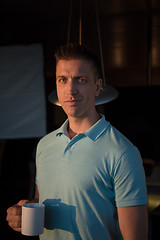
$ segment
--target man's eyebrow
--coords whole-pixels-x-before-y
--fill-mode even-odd
[[[87,75],[79,75],[78,76],[74,76],[72,77],[76,79],[81,78],[88,78]],[[59,78],[64,77],[62,78],[67,78],[69,76],[61,75],[57,75],[56,78]]]
[[[79,78],[87,78],[87,76],[85,75],[80,75],[72,77],[76,79]]]
[[[58,78],[62,78],[63,76],[63,78],[67,76],[62,75],[58,75],[58,76],[55,77]]]

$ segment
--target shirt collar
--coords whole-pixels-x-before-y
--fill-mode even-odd
[[[61,136],[63,134],[68,136],[67,131],[68,123],[68,121],[69,123],[68,118],[59,129],[57,129],[56,137],[57,136]]]
[[[85,135],[91,139],[91,140],[96,141],[104,131],[108,128],[109,124],[110,123],[106,121],[104,115],[100,114],[99,114],[101,117],[101,119],[97,122],[90,128],[85,132],[84,133]]]
[[[107,129],[110,123],[106,121],[104,116],[103,114],[99,114],[101,117],[101,119],[97,122],[90,128],[85,132],[80,134],[83,134],[88,137],[93,141],[96,141],[101,134],[106,130],[104,129]],[[63,134],[67,136],[68,136],[67,132],[68,122],[68,118],[63,124],[57,131],[56,137],[57,136],[61,136]]]

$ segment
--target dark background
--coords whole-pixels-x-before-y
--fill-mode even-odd
[[[160,160],[160,139],[159,141],[160,125],[159,106],[160,100],[160,1],[156,0],[116,0],[112,1],[106,0],[98,0],[98,6],[102,44],[106,82],[116,88],[119,92],[119,97],[113,101],[98,107],[98,111],[105,114],[107,120],[131,140],[140,150],[143,159],[147,180],[151,176],[154,168],[159,168]],[[55,50],[58,46],[67,42],[68,26],[70,4],[70,0],[1,0],[0,5],[0,23],[1,29],[0,46],[22,44],[42,43],[44,51],[44,68],[46,97],[47,119],[47,131],[49,132],[57,128],[62,124],[66,117],[61,108],[53,105],[48,100],[48,95],[55,87],[54,72],[55,66],[53,54]],[[10,206],[16,203],[21,199],[32,198],[34,194],[35,156],[35,151],[37,143],[39,139],[35,138],[33,139],[2,139],[0,142],[0,182],[1,196],[0,201],[1,205],[0,210],[0,239],[35,239],[32,237],[25,237],[9,228],[5,220],[6,216],[6,209]],[[95,13],[94,1],[90,0],[81,1],[82,11],[82,43],[88,46],[98,55],[100,55]],[[70,41],[74,41],[79,42],[79,31],[80,1],[73,1],[72,6],[72,15]],[[160,229],[160,221],[158,204],[149,214],[150,230],[149,237],[154,240],[159,239]],[[160,196],[160,180],[157,179],[158,185],[151,184],[147,185],[149,194]]]

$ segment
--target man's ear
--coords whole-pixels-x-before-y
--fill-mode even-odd
[[[99,96],[103,83],[103,81],[100,77],[96,82],[96,91],[95,96]]]

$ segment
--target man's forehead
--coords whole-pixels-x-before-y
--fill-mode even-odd
[[[56,66],[56,72],[63,71],[65,71],[69,70],[67,71],[74,70],[72,71],[76,70],[75,71],[77,70],[82,71],[90,70],[91,66],[92,68],[92,63],[86,60],[82,59],[71,59],[69,60],[59,60],[59,61]]]

